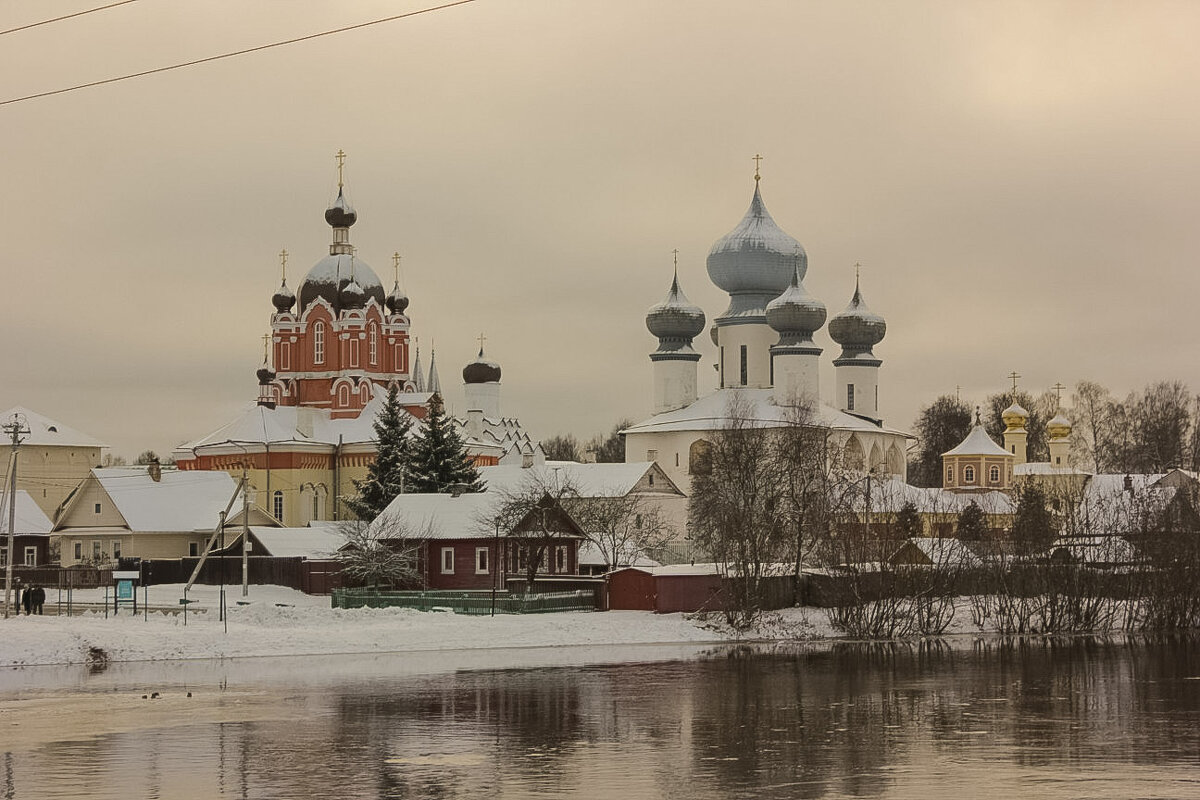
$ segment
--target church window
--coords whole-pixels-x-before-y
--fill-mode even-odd
[[[316,321],[313,326],[313,359],[315,364],[323,364],[325,360],[325,327],[323,321]]]
[[[953,483],[954,479],[954,469],[953,465],[948,465],[946,469],[946,480],[948,484]]]
[[[284,503],[283,492],[280,490],[276,490],[273,495],[273,514],[276,519],[282,522],[284,513]]]
[[[375,367],[378,363],[378,332],[376,324],[372,323],[369,330],[369,354],[370,364]]]
[[[711,471],[711,466],[709,458],[711,446],[708,441],[701,439],[693,443],[689,448],[689,474],[706,474]]]
[[[281,343],[280,346],[279,370],[290,370],[290,345],[287,343]]]
[[[747,345],[740,345],[740,385],[745,386],[748,384],[748,350]]]
[[[994,465],[990,467],[989,474],[989,478],[990,482],[995,484],[1000,482],[1000,470],[999,466]]]
[[[349,405],[349,387],[344,384],[338,388],[338,405],[343,407]]]
[[[855,408],[855,389],[854,384],[847,384],[847,405],[846,407],[848,411],[853,411]]]
[[[975,479],[975,474],[974,467],[970,466],[965,466],[963,472],[963,476],[964,482],[969,483],[973,483]]]
[[[350,339],[350,367],[359,367],[359,354],[360,352],[358,339]]]

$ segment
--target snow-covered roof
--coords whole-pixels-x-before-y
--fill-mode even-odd
[[[654,471],[656,483],[655,489],[667,494],[683,494],[653,462],[605,463],[554,462],[528,468],[516,466],[499,466],[479,468],[480,476],[487,484],[488,492],[514,493],[531,486],[554,487],[571,486],[583,497],[622,497],[630,493],[650,471]]]
[[[1088,564],[1127,564],[1135,561],[1136,551],[1128,540],[1119,536],[1085,536],[1081,537],[1061,537],[1050,546],[1051,557],[1064,550],[1072,561]]]
[[[617,558],[618,564],[615,569],[629,566],[651,568],[660,566],[659,562],[652,559],[639,552],[637,548],[630,546],[622,549]],[[578,559],[580,566],[607,566],[608,563],[600,549],[597,545],[591,542],[584,542],[580,549]]]
[[[1083,494],[1076,512],[1076,517],[1084,532],[1095,535],[1110,535],[1127,534],[1142,531],[1164,511],[1177,492],[1177,487],[1159,484],[1166,474],[1099,474],[1091,476],[1084,488]]]
[[[214,529],[218,525],[220,512],[227,508],[238,484],[228,473],[219,471],[186,471],[162,470],[160,482],[153,481],[145,467],[94,468],[92,474],[110,498],[132,532],[189,532]],[[239,500],[234,502],[230,512],[231,518],[242,509]]]
[[[17,534],[40,534],[49,533],[53,527],[53,523],[25,490],[17,490],[16,494],[15,513],[13,532]],[[0,514],[0,531],[7,535],[9,519],[7,505],[7,492],[2,503],[4,507],[3,514]]]
[[[1014,465],[1013,470],[1014,477],[1035,475],[1042,476],[1057,476],[1088,475],[1089,473],[1070,467],[1055,466],[1047,462],[1033,462]]]
[[[1012,458],[1013,454],[1009,452],[995,442],[988,434],[981,424],[975,424],[968,435],[959,445],[942,455],[947,456],[978,455],[993,456],[1006,456]]]
[[[77,430],[21,406],[16,406],[0,414],[0,422],[8,423],[14,415],[20,415],[30,432],[21,442],[27,445],[49,445],[97,448],[106,448],[107,445],[92,437]]]
[[[704,396],[685,408],[659,414],[625,429],[624,433],[641,433],[722,429],[727,427],[730,403],[736,396],[746,402],[748,412],[753,422],[762,427],[779,427],[789,424],[789,410],[773,403],[773,389],[725,388]],[[814,421],[829,428],[849,431],[882,432],[908,436],[903,432],[879,426],[863,418],[837,410],[827,405],[820,405],[814,416]]]
[[[303,557],[316,560],[329,559],[346,541],[335,524],[314,527],[284,528],[251,526],[251,531],[255,539],[262,545],[266,552],[260,554],[278,557]]]
[[[917,549],[933,566],[941,568],[974,568],[982,566],[982,560],[959,540],[951,538],[938,538],[915,537],[908,539],[896,556],[904,549],[909,547]]]
[[[896,477],[877,478],[871,481],[871,512],[876,513],[897,513],[907,504],[911,503],[920,514],[959,514],[971,503],[977,504],[985,514],[1014,514],[1016,506],[1014,501],[1006,492],[994,491],[963,493],[935,487],[931,488],[915,487]],[[866,492],[864,488],[849,494],[849,506],[852,511],[859,513],[866,511]]]
[[[418,535],[434,539],[489,538],[496,535],[494,520],[499,511],[502,499],[498,493],[490,492],[466,493],[456,496],[449,494],[401,494],[394,499],[371,526],[399,526],[410,536]]]

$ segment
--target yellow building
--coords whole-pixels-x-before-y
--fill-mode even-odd
[[[15,418],[29,432],[22,437],[17,468],[17,488],[25,490],[46,516],[54,520],[65,500],[90,470],[101,465],[102,451],[108,446],[94,438],[31,410],[18,406],[3,412],[0,418],[6,424]],[[6,476],[12,446],[6,439],[0,450]]]

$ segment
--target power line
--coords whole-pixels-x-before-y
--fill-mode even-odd
[[[0,106],[56,95],[189,67],[301,42],[441,10],[473,2],[476,0],[454,0],[456,1],[414,11],[285,40],[172,65],[90,82],[73,86],[0,101]]]
[[[122,0],[109,4],[41,21],[1,31],[0,35],[9,34],[77,17],[131,3],[138,0]]]

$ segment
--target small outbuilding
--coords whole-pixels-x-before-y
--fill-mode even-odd
[[[661,613],[689,612],[719,610],[723,608],[723,581],[722,570],[717,564],[686,564],[652,567],[630,567],[608,573],[608,609],[613,610],[646,610]]]

